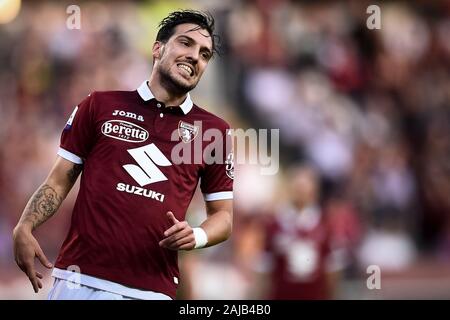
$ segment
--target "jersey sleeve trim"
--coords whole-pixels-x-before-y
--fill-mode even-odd
[[[76,164],[83,164],[83,160],[78,156],[60,147],[57,153],[57,154],[63,158],[72,162]]]
[[[204,194],[204,199],[205,201],[209,201],[224,200],[233,199],[233,192],[231,191],[222,191],[224,192],[219,192]]]

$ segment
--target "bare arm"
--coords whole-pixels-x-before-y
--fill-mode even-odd
[[[205,247],[215,245],[228,239],[232,230],[232,200],[219,200],[215,201],[210,201],[206,202],[207,219],[200,226],[206,233],[208,241]],[[173,224],[169,229],[164,232],[165,237],[160,243],[161,246],[173,250],[190,250],[195,247],[196,243],[192,227],[185,221],[179,221],[174,217],[172,212],[168,212],[168,217]]]
[[[227,240],[231,234],[232,228],[233,213],[232,208],[232,200],[218,200],[216,201],[210,201],[206,202],[207,218],[201,225],[208,237],[208,242],[206,246],[211,246]]]
[[[35,229],[55,214],[63,201],[73,186],[82,169],[82,165],[75,164],[58,156],[56,161],[47,178],[31,197],[26,206],[18,223],[14,229],[13,234],[14,253],[16,262],[21,269],[27,274],[33,286],[34,291],[37,292],[43,286],[38,278],[42,279],[42,275],[35,271],[34,262],[36,256],[42,264],[48,268],[53,267],[44,254],[37,241],[32,234]]]
[[[82,165],[75,164],[59,156],[56,161],[48,176],[42,185],[37,189],[28,202],[24,210],[16,228],[26,228],[32,231],[55,214],[61,204],[73,186],[82,169]]]

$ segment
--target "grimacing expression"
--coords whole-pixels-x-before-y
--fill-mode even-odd
[[[189,23],[177,25],[174,33],[166,43],[156,42],[153,48],[153,55],[156,62],[155,67],[160,74],[162,83],[170,86],[172,89],[182,93],[187,93],[196,87],[208,63],[212,56],[212,41],[211,36],[206,29],[201,29],[198,25]]]

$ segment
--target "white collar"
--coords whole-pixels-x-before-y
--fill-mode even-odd
[[[146,79],[139,87],[137,90],[140,96],[144,101],[148,101],[154,98],[155,98],[148,85],[148,81]],[[193,103],[190,97],[190,96],[189,92],[185,100],[180,106],[180,107],[185,115],[186,114],[192,109],[193,105]]]

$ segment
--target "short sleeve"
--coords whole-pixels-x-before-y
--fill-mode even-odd
[[[234,155],[233,151],[231,131],[227,125],[222,132],[222,139],[225,143],[222,144],[222,156],[221,161],[216,161],[210,164],[206,164],[201,177],[200,187],[205,201],[209,201],[233,199],[234,160]]]
[[[91,94],[80,103],[80,104],[76,106],[69,118],[61,134],[60,147],[58,153],[61,157],[78,164],[81,164],[88,157],[95,139],[95,126],[93,110],[93,94]]]

